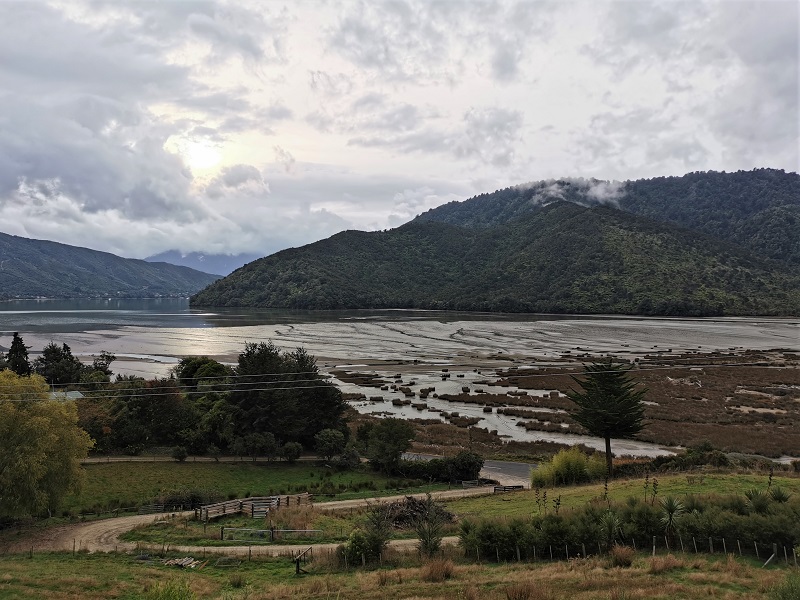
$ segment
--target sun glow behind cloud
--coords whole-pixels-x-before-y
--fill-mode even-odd
[[[0,185],[0,224],[15,224],[15,233],[75,244],[91,239],[94,247],[138,258],[165,250],[267,253],[317,240],[344,229],[380,229],[401,224],[430,207],[524,182],[563,177],[592,177],[609,180],[672,175],[706,169],[798,168],[798,4],[793,0],[679,3],[556,3],[533,0],[477,0],[459,3],[432,3],[419,0],[272,3],[255,0],[217,0],[138,3],[52,0],[32,2],[0,2]],[[70,227],[50,225],[63,223],[68,207]]]
[[[223,158],[222,148],[220,144],[216,144],[205,140],[199,141],[182,139],[175,141],[169,140],[165,146],[166,150],[178,155],[189,168],[195,173],[201,172],[205,175],[209,175],[218,170]]]

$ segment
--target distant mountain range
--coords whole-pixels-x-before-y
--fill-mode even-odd
[[[197,252],[183,253],[177,250],[170,250],[143,259],[149,262],[165,262],[175,265],[188,267],[202,272],[225,276],[246,264],[262,257],[262,254],[242,253],[233,255],[227,254],[206,254]]]
[[[169,296],[187,296],[199,290],[216,280],[218,276],[166,263],[152,263],[139,260],[122,258],[112,254],[48,241],[30,239],[0,233],[0,299],[44,297],[65,298],[96,297],[122,297],[135,298]]]
[[[736,173],[693,173],[685,176],[621,182],[576,179],[543,181],[514,187],[432,209],[400,228],[383,232],[344,232],[304,247],[286,250],[248,264],[192,297],[193,305],[322,309],[345,308],[414,308],[573,313],[613,313],[659,315],[800,315],[800,178],[797,174],[765,169]]]

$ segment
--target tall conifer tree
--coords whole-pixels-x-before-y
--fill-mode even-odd
[[[610,478],[613,468],[611,446],[611,438],[628,438],[641,431],[644,414],[644,406],[642,402],[647,389],[636,389],[636,383],[631,377],[626,366],[609,362],[594,363],[585,368],[584,379],[572,378],[584,389],[580,391],[572,390],[566,394],[578,407],[571,413],[574,420],[584,427],[592,434],[603,438],[605,442],[607,473]]]

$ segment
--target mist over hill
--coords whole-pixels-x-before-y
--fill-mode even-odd
[[[663,177],[622,182],[575,178],[542,181],[517,185],[490,193],[482,194],[461,202],[452,202],[430,210],[417,217],[416,221],[433,221],[471,227],[490,227],[508,222],[525,214],[536,212],[551,203],[562,200],[585,206],[608,205],[633,214],[699,231],[742,246],[764,257],[800,265],[800,175],[771,168],[730,173],[718,172],[697,172],[678,177]]]

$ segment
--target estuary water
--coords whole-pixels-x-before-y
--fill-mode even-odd
[[[646,318],[638,317],[467,313],[401,310],[365,311],[303,311],[235,309],[192,309],[186,299],[85,299],[79,300],[21,300],[0,303],[0,351],[6,352],[13,332],[20,332],[33,357],[50,341],[68,344],[75,355],[87,361],[105,349],[119,359],[111,365],[115,373],[134,374],[149,378],[166,375],[182,356],[207,355],[231,364],[247,342],[271,341],[286,351],[301,347],[316,356],[323,372],[343,368],[388,377],[397,372],[411,373],[419,381],[436,380],[442,368],[464,372],[463,383],[469,384],[475,369],[525,365],[526,358],[541,361],[584,352],[630,357],[656,352],[708,351],[782,348],[800,351],[800,318]],[[447,408],[484,419],[481,424],[516,439],[550,439],[569,442],[563,434],[526,432],[509,417],[483,413],[480,406],[450,403]],[[408,417],[421,416],[438,418],[436,412],[422,415],[417,409],[365,402],[354,404],[363,412],[386,412]],[[632,453],[652,453],[643,444],[627,449]],[[369,391],[341,382],[342,391]]]

